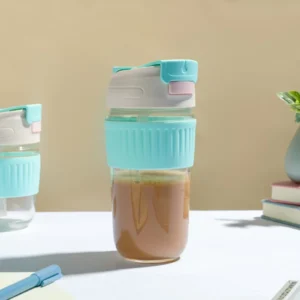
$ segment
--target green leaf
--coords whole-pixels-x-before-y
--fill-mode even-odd
[[[296,103],[296,98],[292,97],[294,96],[287,92],[280,92],[276,94],[278,95],[277,96],[287,104],[290,105],[292,105]]]
[[[296,112],[300,112],[300,104],[294,104],[290,105],[291,110]]]
[[[296,91],[290,91],[288,94],[292,96],[296,101],[294,101],[298,104],[300,104],[300,93]]]
[[[296,91],[291,91],[287,92],[280,92],[276,95],[288,105],[290,106],[290,109],[296,113],[295,118],[295,122],[300,123],[300,93]]]
[[[293,108],[297,108],[295,109],[300,108],[300,104],[292,104],[290,106]]]

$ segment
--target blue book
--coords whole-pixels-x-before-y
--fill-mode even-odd
[[[290,226],[298,228],[300,228],[300,206],[286,204],[274,202],[269,200],[264,200],[262,201],[263,207],[263,214],[262,218],[276,222],[277,222]]]

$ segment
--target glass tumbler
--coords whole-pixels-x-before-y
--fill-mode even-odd
[[[35,197],[39,190],[40,172],[40,160],[39,147],[41,127],[41,104],[29,105],[0,109],[0,232],[26,228],[34,216],[35,210]]]
[[[119,253],[128,260],[145,263],[160,263],[178,260],[186,245],[188,235],[190,192],[190,170],[194,162],[196,119],[192,115],[191,111],[195,104],[195,84],[197,80],[197,62],[190,60],[167,60],[158,61],[135,68],[125,67],[116,67],[109,87],[107,101],[110,111],[109,116],[105,119],[106,141],[106,149],[108,164],[111,169],[111,177],[112,181],[111,192],[113,207],[113,224],[115,244]]]

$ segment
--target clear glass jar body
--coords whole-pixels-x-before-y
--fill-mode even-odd
[[[142,262],[155,263],[172,261],[178,259],[186,246],[188,231],[189,203],[190,199],[190,174],[189,169],[152,171],[143,171],[123,170],[113,169],[112,192],[114,237],[116,246],[119,253],[127,259]]]
[[[127,170],[114,168],[111,170],[112,182],[111,192],[113,207],[113,224],[115,244],[119,253],[126,259],[146,263],[162,263],[177,260],[180,256],[186,246],[188,234],[190,192],[190,168],[161,170]],[[163,120],[174,120],[189,119],[193,118],[189,109],[112,109],[108,119],[113,121],[148,122],[155,122]]]
[[[34,216],[35,212],[35,203],[36,195],[30,195],[23,197],[14,197],[0,198],[0,232],[7,231],[16,230],[21,229],[27,227],[30,222]],[[9,159],[17,157],[24,157],[35,156],[39,154],[39,144],[33,144],[29,145],[5,146],[0,146],[0,159]]]

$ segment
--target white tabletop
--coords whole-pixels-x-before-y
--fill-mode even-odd
[[[112,234],[111,213],[100,212],[58,213],[38,213],[30,227],[24,230],[0,234],[0,272],[33,272],[48,265],[56,263],[60,265],[65,275],[57,284],[78,299],[90,300],[141,299],[146,300],[161,299],[180,300],[184,299],[195,300],[227,299],[232,300],[270,300],[285,282],[292,279],[300,281],[300,234],[298,230],[260,219],[260,211],[237,212],[221,212],[191,212],[190,231],[189,243],[180,261],[170,264],[146,267],[124,261],[116,254]]]

